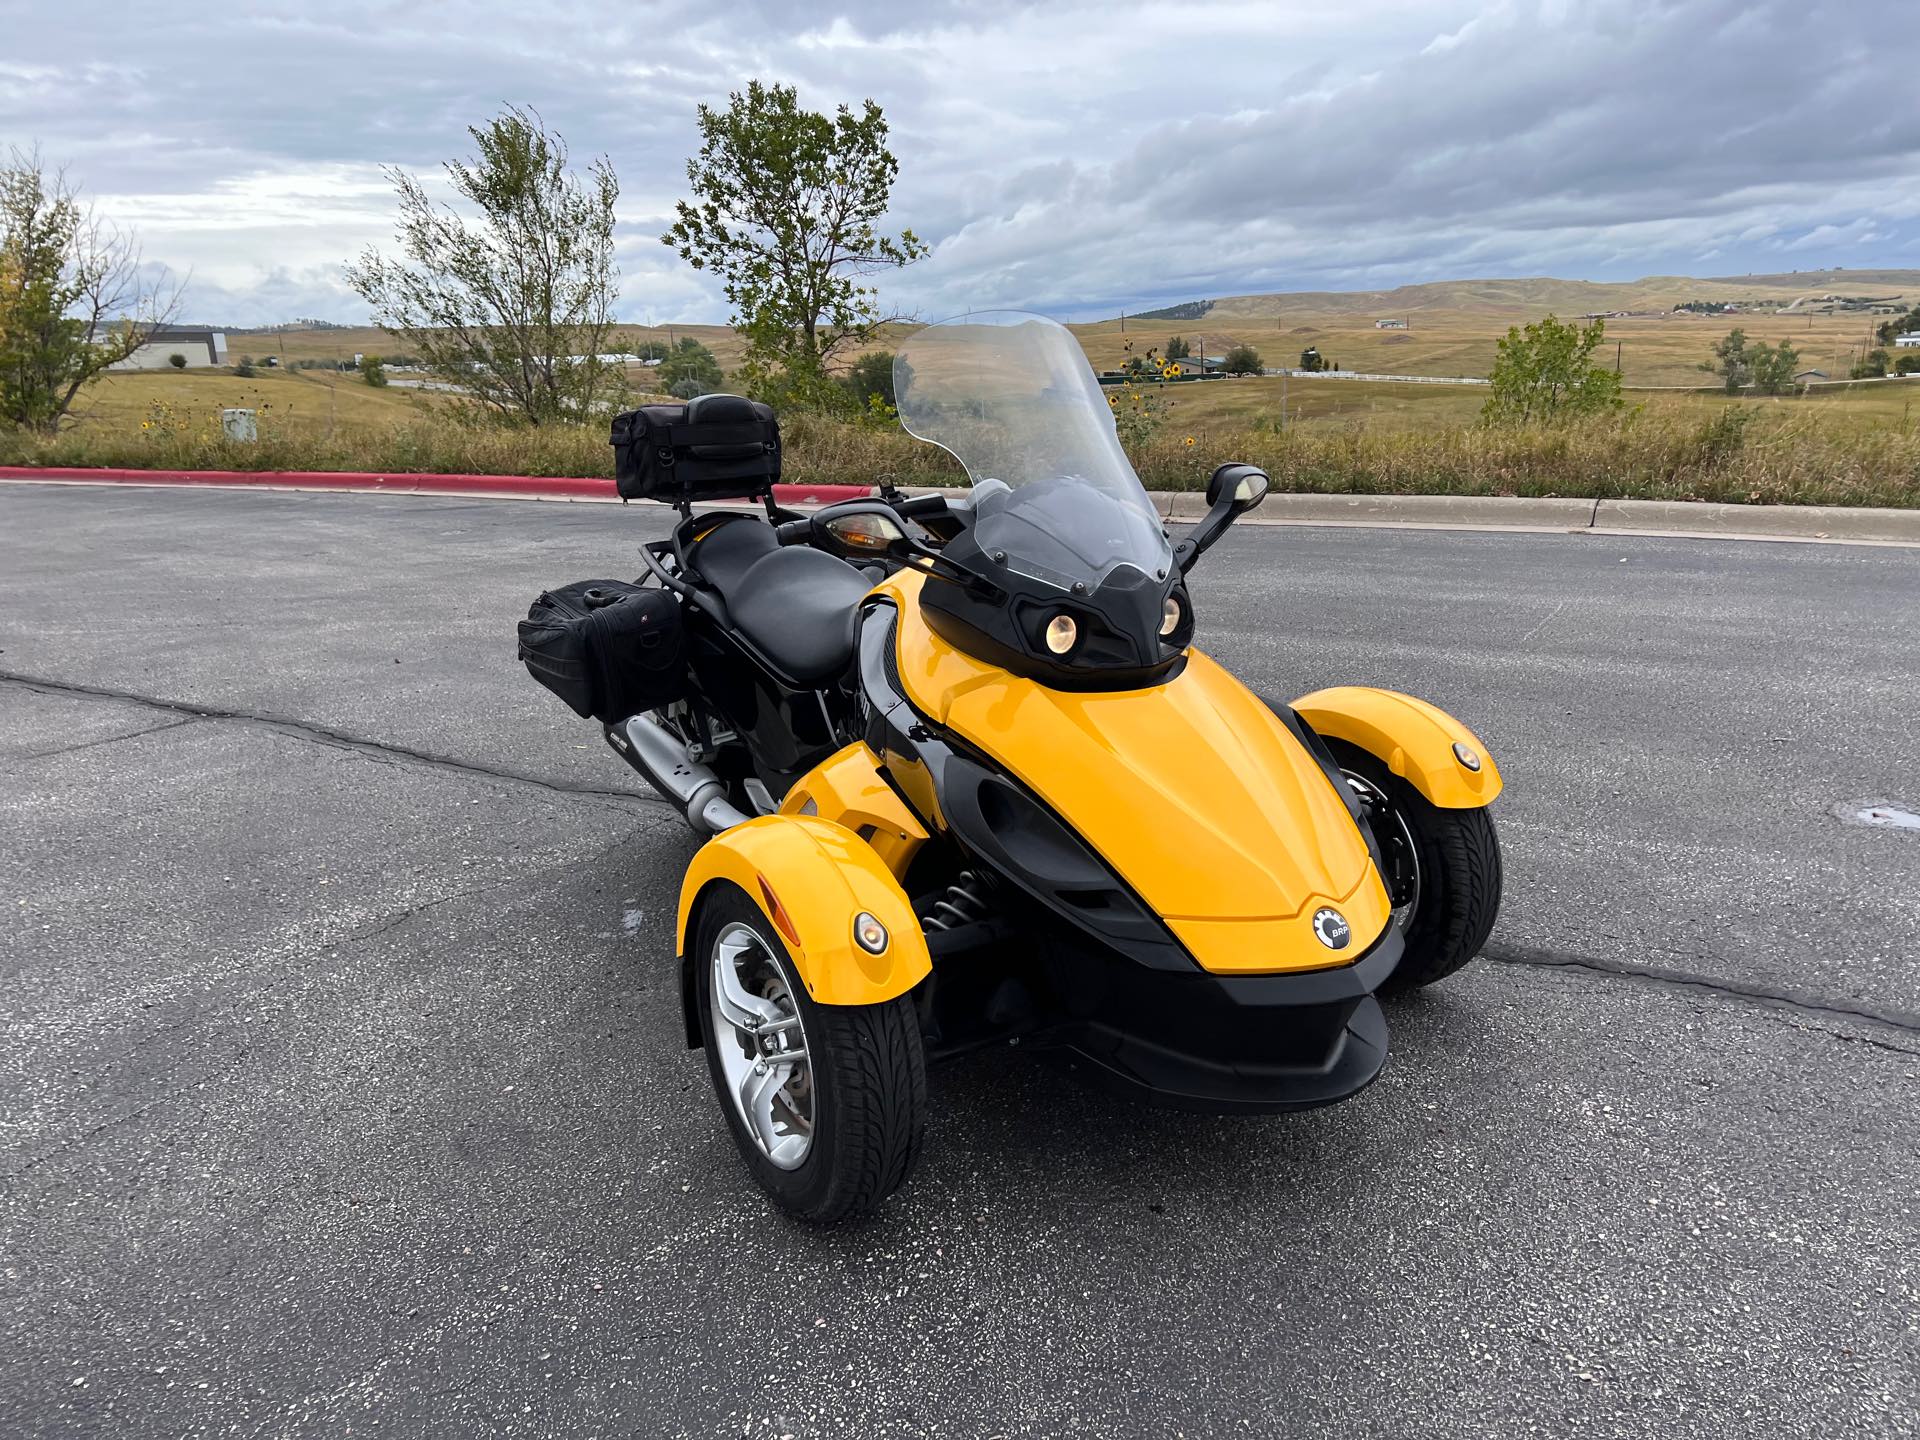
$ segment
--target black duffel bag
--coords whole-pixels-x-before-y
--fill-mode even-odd
[[[577,714],[610,724],[683,698],[686,688],[684,645],[678,601],[668,592],[610,580],[587,580],[541,594],[518,627],[518,655],[534,678],[564,700]]]
[[[674,504],[756,496],[768,491],[781,474],[779,427],[771,406],[735,395],[711,394],[680,404],[649,405],[614,417],[611,431],[618,493],[625,499],[652,499]]]

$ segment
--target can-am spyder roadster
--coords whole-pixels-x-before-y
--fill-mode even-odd
[[[894,376],[902,425],[960,460],[972,483],[964,500],[892,491],[794,516],[774,505],[778,434],[767,407],[727,395],[633,412],[614,427],[623,493],[677,501],[684,514],[671,539],[646,546],[648,586],[588,581],[542,597],[522,632],[522,655],[538,677],[605,724],[610,744],[711,839],[694,855],[680,892],[677,938],[686,1040],[704,1050],[726,1120],[753,1176],[784,1209],[821,1222],[872,1210],[905,1180],[922,1145],[926,1060],[1009,1039],[1072,1053],[1099,1080],[1151,1102],[1206,1111],[1267,1112],[1323,1105],[1356,1094],[1381,1071],[1388,1037],[1376,990],[1432,983],[1472,958],[1493,926],[1501,864],[1488,806],[1502,786],[1491,756],[1467,728],[1421,700],[1376,688],[1334,687],[1285,703],[1253,694],[1196,647],[1186,573],[1269,486],[1259,469],[1229,464],[1213,474],[1204,520],[1171,539],[1119,445],[1110,409],[1075,338],[1039,316],[993,312],[923,328],[899,352]],[[768,511],[694,512],[695,501],[758,496]]]

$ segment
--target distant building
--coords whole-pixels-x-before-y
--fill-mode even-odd
[[[1817,381],[1824,381],[1830,378],[1826,372],[1817,368],[1812,368],[1796,373],[1793,378],[1796,383],[1805,384]]]
[[[1903,334],[1896,335],[1893,342],[1896,348],[1909,348],[1920,347],[1920,332],[1911,332]]]
[[[225,332],[197,327],[167,326],[155,330],[146,343],[110,368],[117,370],[168,368],[173,354],[183,355],[188,367],[224,366],[229,362]]]
[[[1403,330],[1409,328],[1407,320],[1394,318],[1387,318],[1374,321],[1377,330]]]

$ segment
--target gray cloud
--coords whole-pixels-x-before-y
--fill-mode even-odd
[[[1175,6],[860,3],[823,11],[772,2],[707,8],[506,3],[395,7],[338,0],[330,6],[15,8],[0,65],[0,142],[40,142],[113,214],[140,229],[148,256],[191,274],[194,314],[235,324],[303,313],[358,318],[337,267],[364,246],[388,241],[392,206],[380,165],[426,170],[466,147],[465,127],[509,101],[536,105],[582,155],[608,153],[622,176],[623,311],[632,318],[721,319],[715,288],[653,241],[682,190],[695,108],[758,76],[796,83],[816,108],[872,96],[887,109],[903,168],[894,215],[935,245],[929,261],[886,283],[889,303],[929,315],[1004,303],[1075,315],[1207,295],[1281,288],[1368,287],[1465,274],[1561,273],[1620,279],[1647,273],[1920,264],[1920,119],[1894,58],[1920,53],[1920,13],[1902,0],[1471,5],[1452,0],[1351,0],[1339,6],[1194,0]]]

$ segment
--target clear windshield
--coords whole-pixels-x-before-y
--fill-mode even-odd
[[[974,535],[983,552],[1003,552],[1010,569],[1066,587],[1081,583],[1093,589],[1119,564],[1163,578],[1171,562],[1171,546],[1147,495],[1119,444],[1110,407],[1079,344],[1063,326],[1039,316],[1015,312],[985,312],[942,322],[915,333],[895,356],[895,388],[901,423],[912,435],[950,451],[964,466],[973,485]]]

